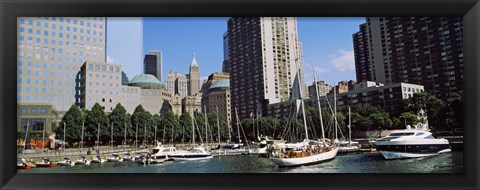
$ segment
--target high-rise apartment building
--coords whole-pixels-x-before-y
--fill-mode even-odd
[[[162,52],[159,50],[151,50],[145,55],[144,62],[144,74],[150,74],[155,76],[158,80],[162,81]]]
[[[310,99],[312,99],[316,100],[317,94],[317,89],[318,91],[318,95],[319,97],[326,96],[332,89],[333,88],[329,85],[324,82],[326,81],[317,81],[317,85],[316,86],[314,81],[311,86],[308,86],[308,92]]]
[[[176,72],[171,69],[169,73],[166,77],[167,90],[173,95],[177,95],[178,94],[182,100],[186,95],[187,97],[187,77],[184,75],[180,73]]]
[[[291,89],[296,73],[300,71],[300,84],[304,84],[303,73],[303,67],[297,31],[297,20],[293,17],[233,17],[228,19],[227,33],[228,37],[228,70],[230,74],[230,84],[232,100],[232,110],[237,109],[240,119],[246,118],[255,113],[259,115],[267,114],[267,105],[269,104],[287,101],[291,94]]]
[[[463,30],[462,17],[367,17],[367,23],[360,25],[360,31],[354,34],[353,33],[357,81],[361,82],[369,80],[387,84],[401,83],[402,82],[423,85],[426,91],[445,101],[450,102],[459,91],[463,90]]]
[[[76,81],[77,75],[83,63],[87,61],[92,62],[106,62],[106,50],[105,46],[106,20],[102,17],[22,17],[17,19],[18,25],[18,35],[17,46],[18,44],[17,67],[18,72],[17,79],[17,102],[22,103],[50,103],[53,109],[63,112],[69,109],[71,105],[77,101],[75,97],[76,91]]]
[[[188,80],[188,95],[191,96],[195,96],[200,90],[200,79],[199,66],[196,60],[195,55],[194,53],[193,55],[192,62],[189,69]]]
[[[228,60],[228,41],[229,37],[228,36],[228,32],[225,32],[223,36],[223,49],[224,53],[223,51],[224,58],[222,66],[222,72],[225,73],[229,73],[228,67],[229,69]]]

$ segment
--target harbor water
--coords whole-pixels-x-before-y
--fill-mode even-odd
[[[168,161],[164,163],[155,165],[140,165],[135,162],[106,163],[100,164],[92,164],[88,166],[81,166],[65,167],[59,166],[51,168],[34,168],[26,170],[16,170],[20,173],[463,173],[463,151],[455,151],[434,156],[419,158],[408,159],[386,160],[380,156],[372,156],[363,152],[352,153],[343,155],[339,154],[332,160],[312,165],[285,168],[279,167],[273,163],[267,158],[260,158],[254,155],[222,156],[204,160],[188,161]]]

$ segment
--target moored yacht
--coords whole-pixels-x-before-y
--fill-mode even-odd
[[[171,158],[176,161],[196,160],[207,159],[212,158],[213,156],[205,150],[205,148],[198,146],[199,147],[195,147],[187,151],[183,152],[178,152],[170,155]]]
[[[89,165],[90,163],[90,161],[85,158],[86,157],[82,155],[79,159],[75,161],[75,165]]]
[[[123,160],[117,153],[113,153],[111,157],[107,157],[107,161],[110,162],[122,162]]]
[[[412,158],[436,155],[442,153],[451,152],[451,149],[448,140],[444,139],[437,139],[433,137],[432,133],[424,129],[412,129],[408,126],[406,130],[398,130],[394,131],[387,136],[383,138],[377,139],[375,143],[376,149],[382,154],[385,159]]]
[[[91,163],[95,163],[99,164],[100,163],[104,163],[105,162],[105,158],[104,160],[100,155],[95,156],[97,157],[92,158]]]
[[[74,162],[71,161],[70,158],[66,157],[64,157],[64,160],[57,162],[57,165],[62,166],[74,166]]]
[[[152,149],[152,156],[154,156],[158,159],[163,159],[166,161],[172,160],[170,156],[170,155],[174,154],[179,153],[174,146],[164,146],[159,143],[156,147]]]

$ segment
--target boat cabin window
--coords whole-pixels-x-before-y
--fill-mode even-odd
[[[410,133],[392,133],[388,136],[396,136],[394,137],[403,136],[410,136],[415,134],[412,132],[408,132]]]
[[[427,139],[435,139],[432,135],[428,135],[430,136],[424,137]]]
[[[421,132],[417,132],[419,133],[415,134],[415,136],[421,136],[425,134],[426,133]]]
[[[170,149],[165,149],[161,152],[170,152]]]

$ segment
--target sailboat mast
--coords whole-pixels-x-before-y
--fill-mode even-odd
[[[157,125],[155,125],[155,131],[154,129],[155,136],[154,134],[155,138],[154,136],[155,140],[155,146],[157,146]]]
[[[100,150],[98,149],[99,145],[99,141],[100,127],[100,123],[98,123],[97,136],[97,144],[96,142],[97,146],[97,150]]]
[[[252,116],[254,115],[250,116],[253,117],[253,131],[253,135],[255,139],[258,134],[256,136],[255,120],[256,122],[255,118],[256,119],[255,117]]]
[[[43,126],[43,130],[42,145],[42,157],[43,159],[45,148],[45,141],[44,143],[45,137],[45,123]]]
[[[146,124],[144,124],[144,140],[143,145],[146,146],[147,145],[146,140]]]
[[[206,139],[205,137],[206,141],[205,139],[205,144],[208,148],[208,135],[207,131],[208,131],[207,123],[208,125],[207,120],[206,106],[204,106],[204,112],[205,126],[205,133]]]
[[[124,145],[127,145],[126,144],[126,122],[124,122]],[[124,146],[124,147],[125,147],[126,146]]]
[[[84,122],[82,122],[82,127],[81,140],[80,145],[81,149],[80,147],[80,151],[82,154],[83,145],[83,141],[84,127]]]
[[[334,85],[334,115],[335,125],[334,123],[335,129],[335,140],[337,140],[338,139],[337,134],[338,126],[337,119],[337,115],[336,100],[336,88]]]
[[[216,106],[217,118],[217,126],[218,134],[217,132],[218,138],[218,143],[220,144],[221,143],[220,140],[220,132],[219,117],[218,106]]]
[[[25,150],[26,148],[27,138],[29,125],[29,121],[27,121],[27,125],[24,140],[25,138],[24,142],[24,146],[22,154],[22,157],[24,157]]]
[[[66,149],[65,148],[65,144],[66,132],[66,122],[64,122],[64,131],[63,138],[62,147],[63,145],[62,150]],[[65,152],[63,154],[65,157]]]
[[[113,121],[111,124],[111,138],[110,145],[113,150]]]
[[[138,141],[138,122],[136,125],[135,141],[134,145],[135,143],[135,148],[136,148],[139,146],[137,145]]]
[[[194,119],[195,119],[193,115],[192,119],[192,123],[191,121],[192,127],[192,142],[195,147],[195,132]]]
[[[349,144],[351,144],[351,108],[349,105],[349,126],[348,124],[349,132]]]
[[[239,119],[237,109],[235,106],[236,119],[237,131],[239,143],[241,141],[240,138],[240,134]]]
[[[318,91],[319,91],[318,85],[316,80],[316,76],[315,69],[312,64],[312,69],[314,73],[314,80],[316,96],[318,109],[319,111],[319,116],[321,128],[322,136],[322,140],[324,146],[325,144],[325,135],[323,122],[321,106],[320,105],[319,95]]]

